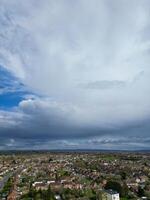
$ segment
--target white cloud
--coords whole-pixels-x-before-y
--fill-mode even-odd
[[[2,0],[0,3],[1,7],[0,34],[0,63],[17,76],[24,84],[37,93],[47,96],[47,99],[30,100],[27,99],[20,103],[19,107],[22,111],[33,117],[34,112],[44,113],[49,123],[49,119],[53,116],[57,119],[63,118],[63,122],[73,125],[83,127],[114,128],[122,127],[148,120],[150,116],[150,82],[149,78],[150,74],[149,62],[150,64],[149,49],[150,39],[149,35],[150,31],[149,12],[150,4],[147,0],[139,1],[108,0],[80,1],[68,1],[64,0],[58,2],[49,0],[43,1],[28,0],[24,1],[20,4],[18,0]]]

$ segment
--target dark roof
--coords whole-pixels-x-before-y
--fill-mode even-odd
[[[114,194],[118,194],[118,192],[111,189],[107,190],[104,191],[112,195]]]

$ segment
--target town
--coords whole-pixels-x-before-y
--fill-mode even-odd
[[[134,200],[143,199],[150,199],[150,154],[146,152],[137,153],[135,152],[71,152],[34,152],[1,152],[0,157],[0,199],[3,200],[45,200],[72,200],[76,199],[81,200],[117,200],[136,199]]]

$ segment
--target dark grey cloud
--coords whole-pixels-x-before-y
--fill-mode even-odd
[[[78,121],[74,122],[75,118],[72,118],[72,111],[64,109],[63,105],[59,105],[54,102],[50,103],[47,99],[45,100],[38,99],[30,100],[32,99],[22,101],[17,109],[10,112],[6,111],[1,111],[0,116],[0,127],[1,149],[29,149],[27,148],[35,149],[42,148],[46,149],[69,148],[79,148],[120,149],[141,149],[148,148],[150,141],[149,133],[150,131],[150,119],[145,121],[139,121],[134,123],[128,124],[121,126],[118,124],[113,126],[109,126],[103,127],[79,124]]]

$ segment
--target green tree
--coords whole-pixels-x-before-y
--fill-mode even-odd
[[[127,173],[124,171],[123,171],[120,173],[122,180],[125,180],[127,176]]]
[[[119,182],[110,180],[110,182],[109,180],[105,186],[105,189],[111,189],[118,192],[119,193],[121,197],[126,197],[128,194],[128,188],[126,184],[125,183],[121,185]]]
[[[138,196],[140,197],[144,196],[145,192],[144,194],[144,189],[139,186],[138,189]]]

